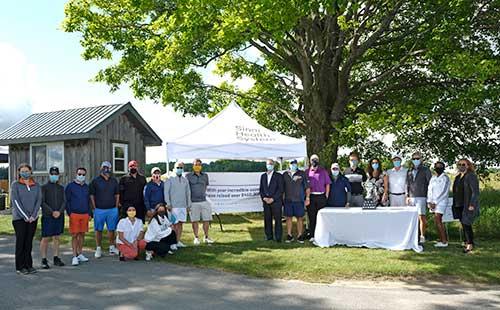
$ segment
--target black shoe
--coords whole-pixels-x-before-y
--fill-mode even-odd
[[[287,237],[285,241],[286,243],[290,243],[293,242],[294,239],[292,235],[287,235]]]
[[[32,274],[37,273],[37,270],[35,269],[36,268],[31,267],[27,268],[28,274]]]
[[[19,270],[16,270],[17,275],[18,274],[27,275],[29,273],[28,270],[29,269],[23,268]]]
[[[283,241],[281,239],[277,239],[276,241],[277,243],[281,243]]]
[[[305,242],[305,238],[304,235],[301,235],[297,237],[297,241],[302,244]]]
[[[42,268],[45,269],[50,269],[50,267],[46,258],[43,258],[41,264]]]
[[[119,256],[119,260],[121,261],[125,261],[125,257],[123,256]]]
[[[54,264],[55,266],[59,266],[60,267],[65,266],[65,265],[59,257],[55,256],[53,259]]]
[[[273,238],[266,238],[266,241],[273,241]]]

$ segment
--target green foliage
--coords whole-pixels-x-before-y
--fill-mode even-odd
[[[395,134],[397,148],[404,150],[419,149],[450,163],[462,156],[470,157],[484,167],[498,164],[500,127],[499,123],[500,29],[500,5],[498,1],[480,0],[436,1],[360,1],[208,0],[165,1],[161,0],[70,0],[65,9],[66,18],[63,24],[64,31],[81,33],[84,59],[106,60],[109,66],[98,73],[95,80],[106,83],[114,91],[124,84],[129,84],[137,98],[150,98],[184,113],[213,115],[231,101],[236,101],[252,116],[265,126],[293,136],[307,136],[309,153],[320,153],[322,160],[336,161],[339,146],[358,148],[375,133]],[[230,81],[216,86],[203,79],[201,69],[215,63],[217,74],[230,77]],[[234,81],[244,78],[255,81],[249,90],[239,89]],[[381,154],[378,148],[364,152]]]

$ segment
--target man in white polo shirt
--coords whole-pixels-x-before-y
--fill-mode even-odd
[[[407,185],[406,181],[407,177],[407,169],[402,166],[402,159],[403,157],[399,154],[395,154],[392,156],[393,168],[388,170],[385,177],[384,182],[384,194],[383,199],[385,202],[388,198],[390,202],[390,206],[406,206],[406,195]]]

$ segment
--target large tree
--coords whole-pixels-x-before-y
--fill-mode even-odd
[[[320,153],[330,160],[336,160],[339,146],[356,147],[362,141],[366,144],[374,132],[396,134],[398,144],[414,147],[428,146],[422,135],[439,132],[440,120],[452,130],[457,121],[485,119],[483,126],[491,126],[484,139],[486,148],[498,147],[498,104],[500,65],[498,50],[500,46],[499,32],[500,6],[498,1],[478,0],[410,0],[406,1],[241,0],[70,0],[65,8],[64,31],[82,33],[83,58],[111,60],[111,64],[97,74],[96,80],[107,83],[114,90],[127,83],[138,98],[149,98],[189,114],[213,114],[230,100],[236,100],[264,125],[297,136],[306,135],[309,153]],[[203,68],[210,67],[214,62],[217,73],[230,75],[233,79],[250,78],[255,81],[251,89],[240,89],[232,83],[215,85],[203,78]],[[477,132],[448,132],[464,142],[466,134],[473,135]],[[450,157],[461,155],[466,146],[458,144]],[[433,147],[441,151],[446,147],[434,136]],[[493,114],[477,115],[483,106],[489,106]]]

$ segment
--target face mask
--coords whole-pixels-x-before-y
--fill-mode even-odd
[[[350,166],[354,168],[355,166],[356,168],[358,164],[358,160],[351,160],[350,162]]]
[[[20,174],[21,178],[25,179],[29,179],[31,175],[31,173],[29,172],[20,172]]]
[[[335,177],[337,177],[338,176],[340,171],[338,170],[330,170],[332,171],[332,175]]]
[[[293,171],[297,171],[298,169],[298,168],[297,164],[291,164],[290,166],[290,170]]]
[[[101,174],[108,176],[109,176],[111,175],[111,171],[108,169],[101,169]]]
[[[177,176],[181,176],[182,175],[184,171],[183,168],[176,168],[176,174]]]
[[[136,215],[136,211],[134,210],[130,210],[132,211],[127,211],[127,216],[130,218],[134,218]]]
[[[193,171],[197,173],[201,172],[202,168],[202,166],[195,165],[194,167],[193,165]]]
[[[131,174],[136,174],[137,173],[137,169],[135,168],[130,168],[130,170],[129,170]]]
[[[319,163],[320,162],[316,159],[315,159],[311,161],[311,163],[313,167],[317,167]]]
[[[271,171],[274,170],[274,165],[272,164],[267,164],[266,167],[267,171]]]
[[[438,175],[442,174],[444,171],[444,167],[435,167],[435,170]]]
[[[166,213],[165,211],[158,211],[158,215],[161,217],[164,217]]]
[[[468,169],[467,168],[466,166],[458,166],[458,168],[459,172],[463,173],[464,172]]]
[[[421,164],[421,160],[419,159],[415,159],[411,161],[413,162],[411,163],[413,163],[415,167],[417,167]]]
[[[76,180],[81,183],[84,183],[86,177],[83,175],[78,175],[77,177],[76,175]]]
[[[401,167],[401,161],[399,160],[395,161],[393,161],[394,168],[395,167]]]
[[[372,163],[371,165],[374,170],[378,170],[379,168],[379,163]]]
[[[59,175],[49,175],[49,181],[52,183],[56,183],[59,179]]]

